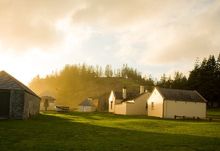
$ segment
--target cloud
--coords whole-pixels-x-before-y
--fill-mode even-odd
[[[154,17],[158,17],[164,16],[165,13],[175,7],[177,7],[177,10],[182,7],[182,6],[187,4],[186,2],[182,2],[171,0],[162,1],[156,0],[119,0],[121,1],[115,0],[101,0],[103,1],[97,0],[86,0],[82,8],[77,10],[73,14],[73,22],[76,24],[88,24],[92,25],[99,26],[102,28],[110,28],[114,27],[114,29],[123,27],[128,26],[139,24],[142,22],[147,22]]]
[[[73,13],[73,20],[74,24],[90,25],[101,28],[99,30],[103,32],[109,32],[109,30],[118,36],[118,49],[115,51],[118,58],[128,62],[136,60],[140,64],[168,64],[180,61],[191,61],[198,57],[203,57],[213,53],[216,54],[220,46],[218,42],[220,29],[219,22],[220,5],[219,1],[204,0],[199,2],[197,1],[175,1],[171,0],[167,1],[139,0],[135,1],[125,0],[118,1],[112,0],[113,1],[104,0],[102,1],[95,0],[91,1],[86,1],[84,7]]]
[[[65,1],[61,6],[61,1],[54,0],[54,1],[47,0],[31,1],[26,0],[12,1],[0,0],[0,39],[4,47],[14,49],[19,52],[24,51],[32,47],[40,47],[45,50],[49,50],[54,44],[58,44],[62,41],[64,36],[62,32],[56,30],[55,26],[55,22],[59,19],[64,17],[74,8],[73,2],[75,1]]]
[[[212,41],[208,35],[205,35],[201,36],[186,36],[181,38],[183,39],[179,39],[167,47],[166,46],[163,50],[159,50],[155,53],[152,53],[152,54],[149,59],[150,62],[151,60],[151,63],[168,64],[178,62],[185,62],[195,60],[196,57],[202,58],[212,54],[217,55],[215,54],[219,53],[219,50],[213,46]]]
[[[202,58],[207,56],[211,54],[217,55],[220,51],[220,43],[218,42],[220,37],[220,22],[219,18],[220,10],[220,3],[216,1],[210,4],[205,3],[201,5],[199,11],[196,5],[187,12],[185,13],[186,15],[178,17],[169,24],[165,26],[162,26],[161,31],[161,37],[163,38],[154,39],[159,45],[153,51],[149,52],[145,52],[146,58],[142,58],[142,62],[146,64],[171,64],[179,62],[185,63],[194,61],[196,57]],[[167,35],[162,31],[168,31]]]
[[[188,21],[187,26],[183,25],[179,26],[172,25],[176,28],[175,34],[176,32],[176,38],[172,40],[173,42],[168,46],[163,48],[160,53],[155,56],[154,56],[158,63],[159,62],[163,63],[170,62],[174,62],[180,60],[195,60],[196,56],[202,58],[211,54],[217,55],[220,51],[220,43],[218,42],[220,37],[220,22],[219,18],[220,12],[220,7],[219,3],[215,3],[212,5],[208,6],[208,9],[204,11],[200,12],[200,14],[196,15],[192,15],[192,17],[187,20]],[[182,20],[184,21],[186,22],[186,20]]]
[[[42,56],[39,66],[47,66],[42,73],[51,67],[45,63],[51,61],[54,68],[67,63],[78,63],[86,62],[92,64],[105,64],[107,63],[116,65],[126,63],[135,67],[139,66],[143,71],[152,71],[154,73],[164,72],[180,68],[194,61],[198,57],[202,58],[210,54],[215,54],[219,53],[220,43],[220,22],[219,18],[220,10],[220,2],[217,0],[187,0],[183,1],[171,0],[77,0],[40,0],[36,1],[24,0],[15,1],[5,0],[0,0],[0,43],[1,61],[6,55],[9,61],[18,55],[21,59],[23,55],[33,57],[32,50],[38,50]],[[30,65],[37,65],[28,60]],[[40,73],[41,68],[37,69]],[[7,51],[7,55],[3,52]]]

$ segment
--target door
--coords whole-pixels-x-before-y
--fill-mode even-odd
[[[9,117],[9,108],[10,102],[9,104],[10,100],[10,91],[0,90],[0,117]]]

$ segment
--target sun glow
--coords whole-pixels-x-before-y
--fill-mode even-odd
[[[68,32],[68,30],[70,27],[69,19],[67,18],[63,18],[65,19],[60,19],[55,22],[55,26],[56,30],[59,30],[64,32]]]
[[[15,53],[3,52],[1,53],[4,57],[1,58],[0,63],[1,64],[0,68],[1,70],[5,70],[11,74],[19,80],[27,84],[31,81],[33,77],[39,74],[42,76],[44,76],[50,72],[51,70],[49,65],[51,64],[49,54],[47,54],[40,49],[38,48],[33,48],[23,53]]]
[[[49,2],[43,1],[32,1],[22,3],[18,1],[12,1],[8,4],[0,2],[0,18],[1,22],[0,27],[0,70],[5,70],[26,84],[35,76],[39,74],[43,76],[61,68],[67,64],[72,64],[85,63],[93,65],[99,64],[100,65],[112,64],[114,66],[119,66],[125,63],[135,67],[139,67],[142,73],[148,73],[154,76],[183,68],[187,71],[191,69],[191,65],[187,66],[185,64],[189,62],[193,63],[196,57],[201,58],[210,54],[218,55],[219,41],[219,11],[220,5],[219,1],[194,2],[178,1],[161,2],[147,1],[121,1],[115,5],[114,1],[99,1],[70,1],[66,2],[58,1]]]

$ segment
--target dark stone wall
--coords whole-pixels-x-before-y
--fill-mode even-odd
[[[37,97],[33,95],[26,92],[25,91],[24,104],[24,114],[23,116],[25,119],[35,115],[39,114],[40,106],[40,98]]]
[[[10,118],[15,119],[23,119],[24,105],[24,91],[22,90],[11,90],[10,99]]]

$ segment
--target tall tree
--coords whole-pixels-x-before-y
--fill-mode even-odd
[[[216,60],[214,56],[215,55],[210,55],[208,59],[204,58],[201,64],[200,65],[196,65],[192,71],[190,73],[188,80],[188,86],[192,89],[194,89],[198,91],[209,101],[209,105],[213,106],[213,103],[217,101],[220,101],[220,83],[219,79],[220,74],[219,69],[219,59]]]
[[[112,77],[113,75],[113,71],[111,65],[106,65],[105,70],[105,76],[108,77]]]

